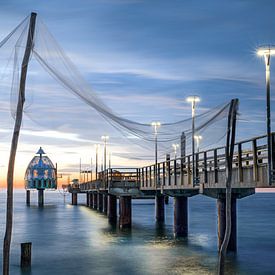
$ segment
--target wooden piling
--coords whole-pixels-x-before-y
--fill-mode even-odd
[[[179,197],[174,197],[174,236],[177,237],[187,237],[188,233],[188,198],[183,196],[177,196]]]
[[[98,203],[97,195],[99,195],[95,192],[93,192],[93,209],[97,210],[97,201]]]
[[[119,225],[120,229],[131,228],[132,221],[132,217],[131,200],[131,196],[121,196],[119,199]]]
[[[86,194],[86,203],[87,207],[89,207],[90,201],[90,195],[88,191]]]
[[[26,204],[29,205],[30,205],[30,190],[26,190]]]
[[[20,264],[21,268],[27,268],[31,266],[31,253],[32,243],[30,242],[26,243],[21,243],[21,260]]]
[[[164,204],[165,196],[160,194],[157,194],[155,197],[155,215],[156,221],[161,223],[164,222],[165,218],[165,211]]]
[[[91,208],[93,208],[93,194],[91,191],[89,194],[89,201],[90,199],[89,206]]]
[[[98,201],[97,204],[97,210],[100,212],[104,211],[103,210],[103,194],[102,193],[98,193],[97,196]]]
[[[44,189],[38,189],[38,203],[39,207],[43,207],[44,205]]]
[[[108,194],[103,194],[103,212],[106,216],[107,215],[108,207]]]
[[[165,204],[168,205],[169,203],[169,196],[165,196],[164,201],[165,199]]]
[[[77,193],[72,193],[72,205],[77,205]]]
[[[236,198],[232,198],[231,201],[231,233],[229,242],[227,250],[233,252],[237,251],[237,207]],[[221,198],[223,199],[217,199],[218,222],[218,242],[219,250],[223,241],[225,232],[226,224],[226,202],[225,198]]]
[[[116,223],[117,219],[117,197],[114,195],[108,194],[108,204],[107,213],[108,219],[110,223]]]

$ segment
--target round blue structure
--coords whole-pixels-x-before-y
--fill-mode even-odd
[[[40,146],[40,149],[38,150],[37,155],[33,157],[26,170],[25,177],[25,188],[28,189],[56,189],[57,187],[57,172],[51,160],[46,156],[43,156],[46,154]]]

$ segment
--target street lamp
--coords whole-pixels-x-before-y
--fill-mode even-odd
[[[96,154],[96,162],[95,166],[96,180],[98,179],[98,149],[100,148],[100,144],[95,144]]]
[[[179,144],[172,144],[173,150],[174,148],[174,154],[176,160],[177,154],[177,148],[179,148]]]
[[[200,135],[194,135],[194,138],[196,142],[196,147],[197,151],[196,149],[197,153],[199,153],[199,148],[200,140],[202,140],[202,136]]]
[[[195,151],[195,142],[194,138],[195,130],[195,113],[196,103],[199,102],[200,102],[200,98],[198,96],[194,95],[187,97],[186,100],[187,102],[191,103],[192,113],[192,169],[193,181],[193,185],[195,185],[195,167],[195,155],[194,157]]]
[[[157,152],[157,141],[158,129],[161,125],[161,123],[157,121],[158,122],[152,122],[151,124],[154,129],[155,143],[155,182],[157,188],[157,165],[158,161]]]
[[[107,141],[109,138],[109,136],[105,135],[106,136],[101,136],[102,141],[103,139],[104,145],[104,172],[106,169],[106,158],[107,160],[106,155],[106,149]]]
[[[257,51],[258,56],[264,57],[265,62],[266,76],[266,114],[267,138],[268,158],[268,180],[270,186],[272,183],[272,166],[271,145],[271,129],[270,108],[270,66],[271,56],[275,54],[275,47],[267,46],[265,47],[260,47]]]

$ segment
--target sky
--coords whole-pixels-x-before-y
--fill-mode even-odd
[[[122,117],[144,123],[156,120],[167,122],[190,118],[190,107],[184,98],[193,93],[202,99],[197,108],[198,114],[237,97],[240,101],[238,129],[238,140],[265,134],[265,84],[264,61],[256,55],[257,46],[275,44],[275,32],[274,1],[263,0],[163,1],[134,0],[44,1],[0,0],[0,40],[7,36],[31,11],[35,11],[66,54],[77,68],[79,72],[106,105]],[[112,166],[126,166],[139,167],[151,162],[154,154],[153,146],[147,149],[146,160],[137,160],[139,149],[130,138],[126,138],[111,126],[89,106],[52,79],[33,59],[30,64],[27,85],[27,98],[22,130],[18,149],[15,172],[16,186],[22,186],[25,170],[32,157],[41,146],[54,163],[58,163],[61,183],[78,176],[80,158],[84,168],[89,166],[92,158],[94,163],[95,155],[94,143],[102,143],[100,136],[109,134],[108,150],[112,155]],[[6,186],[6,176],[12,129],[14,122],[10,114],[10,82],[0,81],[1,116],[0,121],[0,186]],[[271,61],[271,109],[273,119],[275,114],[273,85],[275,77],[275,70]],[[102,145],[99,159],[102,160]]]

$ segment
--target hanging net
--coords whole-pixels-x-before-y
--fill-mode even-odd
[[[171,144],[180,144],[183,132],[186,139],[186,154],[191,153],[192,119],[184,117],[176,122],[169,122],[169,114],[165,114],[168,121],[161,121],[161,125],[156,128],[152,127],[152,119],[144,114],[140,122],[134,121],[121,114],[119,110],[114,110],[103,100],[101,95],[94,91],[59,45],[40,18],[37,18],[31,58],[28,70],[28,77],[26,87],[26,99],[24,109],[24,123],[23,127],[26,131],[32,129],[47,131],[60,130],[64,131],[72,129],[81,136],[79,125],[84,122],[87,126],[85,131],[89,136],[86,140],[91,143],[96,143],[99,138],[98,134],[102,129],[102,134],[107,133],[112,137],[113,154],[127,159],[135,159],[151,161],[154,157],[154,142],[157,134],[159,158],[164,158],[165,154],[175,152]],[[1,101],[6,102],[10,96],[10,108],[6,107],[5,111],[9,110],[14,119],[18,96],[21,67],[29,28],[29,17],[27,17],[5,38],[0,42],[1,84],[2,97]],[[227,123],[230,101],[195,115],[195,135],[202,137],[196,145],[196,150],[202,150],[216,146],[224,145],[227,128]],[[11,129],[12,125],[7,118],[4,128]],[[121,144],[125,145],[124,152],[116,150]],[[154,108],[154,102],[152,102],[150,108]],[[179,148],[177,155],[181,156]]]

